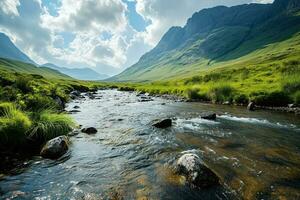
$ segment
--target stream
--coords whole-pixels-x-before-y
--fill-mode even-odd
[[[81,134],[71,137],[71,144],[69,152],[57,161],[43,159],[39,155],[27,161],[25,167],[18,174],[0,177],[0,199],[35,199],[39,200],[54,199],[84,199],[88,200],[99,199],[170,199],[174,200],[209,199],[300,199],[300,119],[293,114],[279,113],[268,111],[259,111],[251,112],[242,107],[216,105],[197,103],[176,102],[158,97],[153,97],[154,101],[141,102],[135,92],[122,92],[115,90],[104,90],[97,92],[95,99],[86,98],[81,100],[75,100],[67,105],[67,110],[72,110],[74,106],[79,106],[79,112],[71,114],[75,121],[83,127],[95,127],[99,132],[95,135]],[[173,172],[172,167],[178,158],[185,152],[192,152],[198,154],[213,171],[221,178],[222,186],[205,189],[192,188],[184,183],[184,179]],[[158,129],[151,126],[154,119],[173,118],[173,127],[165,129]],[[200,115],[206,112],[214,112],[218,114],[216,121],[212,121],[201,119]]]

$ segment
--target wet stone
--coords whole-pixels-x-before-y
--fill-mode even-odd
[[[69,141],[68,137],[64,136],[60,136],[49,141],[45,144],[40,153],[40,154],[43,158],[56,159],[60,157],[66,153],[68,151]]]
[[[202,160],[198,155],[192,153],[188,153],[181,156],[178,160],[176,164],[176,170],[178,174],[185,176],[188,182],[189,183],[194,186],[202,188],[205,188],[219,185],[219,177],[210,169],[206,166]]]
[[[153,126],[157,128],[167,128],[172,126],[172,119],[164,119],[153,123]]]
[[[93,127],[87,127],[89,128],[84,128],[81,130],[83,133],[90,134],[96,134],[97,133],[97,129]]]

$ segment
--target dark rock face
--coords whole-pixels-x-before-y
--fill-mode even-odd
[[[56,159],[60,157],[66,153],[68,151],[69,141],[68,137],[64,136],[60,136],[49,141],[45,144],[40,153],[40,154],[43,158]]]
[[[189,183],[194,186],[202,188],[205,188],[219,185],[219,178],[213,171],[209,169],[199,157],[198,155],[194,154],[185,154],[179,158],[176,165],[176,170],[178,174],[185,176],[188,182]]]
[[[207,113],[209,114],[205,114],[201,116],[202,119],[211,120],[216,120],[217,115],[215,114],[217,113]]]
[[[153,126],[157,128],[167,128],[172,126],[172,120],[170,119],[164,119],[160,121],[154,123]]]
[[[96,134],[97,133],[97,129],[93,127],[88,127],[90,128],[84,128],[81,130],[83,133],[90,134]]]
[[[65,102],[62,100],[63,99],[57,96],[54,98],[54,99],[57,104],[58,104],[61,109],[64,109],[65,107]]]
[[[250,102],[247,107],[248,110],[250,111],[254,111],[255,109],[255,103],[254,102]]]

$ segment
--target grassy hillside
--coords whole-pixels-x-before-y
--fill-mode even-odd
[[[300,17],[298,14],[300,7],[298,1],[290,0],[285,1],[281,0],[277,0],[272,4],[256,4],[242,5],[229,8],[222,6],[209,9],[205,9],[193,15],[188,21],[185,27],[173,27],[165,34],[159,43],[154,49],[143,56],[140,61],[120,74],[110,79],[113,81],[133,81],[138,82],[179,79],[194,76],[196,73],[200,75],[203,71],[226,66],[237,66],[238,63],[243,66],[251,64],[267,64],[276,61],[280,62],[284,59],[292,59],[289,53],[298,54],[300,25]],[[287,54],[282,59],[281,54]]]
[[[191,99],[219,103],[247,104],[251,100],[262,106],[286,106],[290,103],[300,104],[300,18],[299,14],[300,2],[293,0],[277,0],[272,4],[263,5],[257,4],[243,5],[230,8],[220,7],[206,9],[194,14],[188,21],[187,25],[183,28],[177,27],[171,28],[164,36],[158,45],[151,51],[143,56],[138,63],[129,68],[111,80],[122,82],[120,86],[130,86],[137,90],[153,93],[182,95]]]
[[[215,62],[213,67],[203,64],[208,62],[208,60],[198,62],[192,65],[187,69],[182,69],[182,67],[172,67],[172,69],[161,68],[157,68],[152,77],[148,74],[148,78],[154,77],[156,73],[165,74],[168,78],[164,77],[160,80],[156,81],[135,83],[120,83],[120,86],[130,86],[137,90],[153,93],[166,94],[175,94],[187,97],[194,100],[211,101],[218,103],[222,103],[226,101],[238,104],[246,104],[250,101],[255,101],[258,105],[273,106],[285,106],[289,103],[295,103],[300,104],[300,33],[296,33],[289,39],[279,42],[270,44],[256,50],[251,53],[234,60]]]
[[[75,124],[70,117],[63,113],[64,104],[69,101],[69,93],[75,89],[82,92],[96,89],[101,84],[90,82],[86,82],[75,80],[56,71],[46,68],[39,68],[25,63],[1,59],[0,63],[0,148],[1,152],[12,152],[19,151],[24,152],[24,150],[37,149],[46,141],[60,135],[64,135],[70,132]]]
[[[38,67],[32,64],[30,64],[18,61],[8,59],[0,58],[0,70],[10,72],[14,72],[30,74],[37,74],[48,78],[57,79],[72,79],[72,78],[66,75],[59,72],[60,71],[55,70],[45,67]]]

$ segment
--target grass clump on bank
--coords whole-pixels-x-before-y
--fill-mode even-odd
[[[43,111],[35,113],[34,113],[33,117],[34,121],[33,126],[30,132],[30,137],[38,138],[40,140],[45,141],[49,140],[58,136],[65,135],[71,131],[73,126],[75,125],[73,121],[68,115],[62,114],[53,113],[53,111],[47,110],[43,110]]]
[[[73,129],[71,128],[75,125],[73,121],[69,116],[61,114],[53,113],[53,111],[45,110],[40,112],[30,113],[23,111],[19,109],[12,103],[5,102],[0,104],[0,131],[1,145],[7,147],[11,149],[19,149],[26,145],[31,143],[40,144],[55,137],[62,135],[65,135]]]
[[[18,109],[17,110],[16,106],[11,103],[1,103],[0,106],[0,131],[1,145],[4,146],[12,146],[14,147],[21,144],[25,142],[27,135],[26,135],[30,129],[32,125],[32,122],[28,116],[24,113]]]

